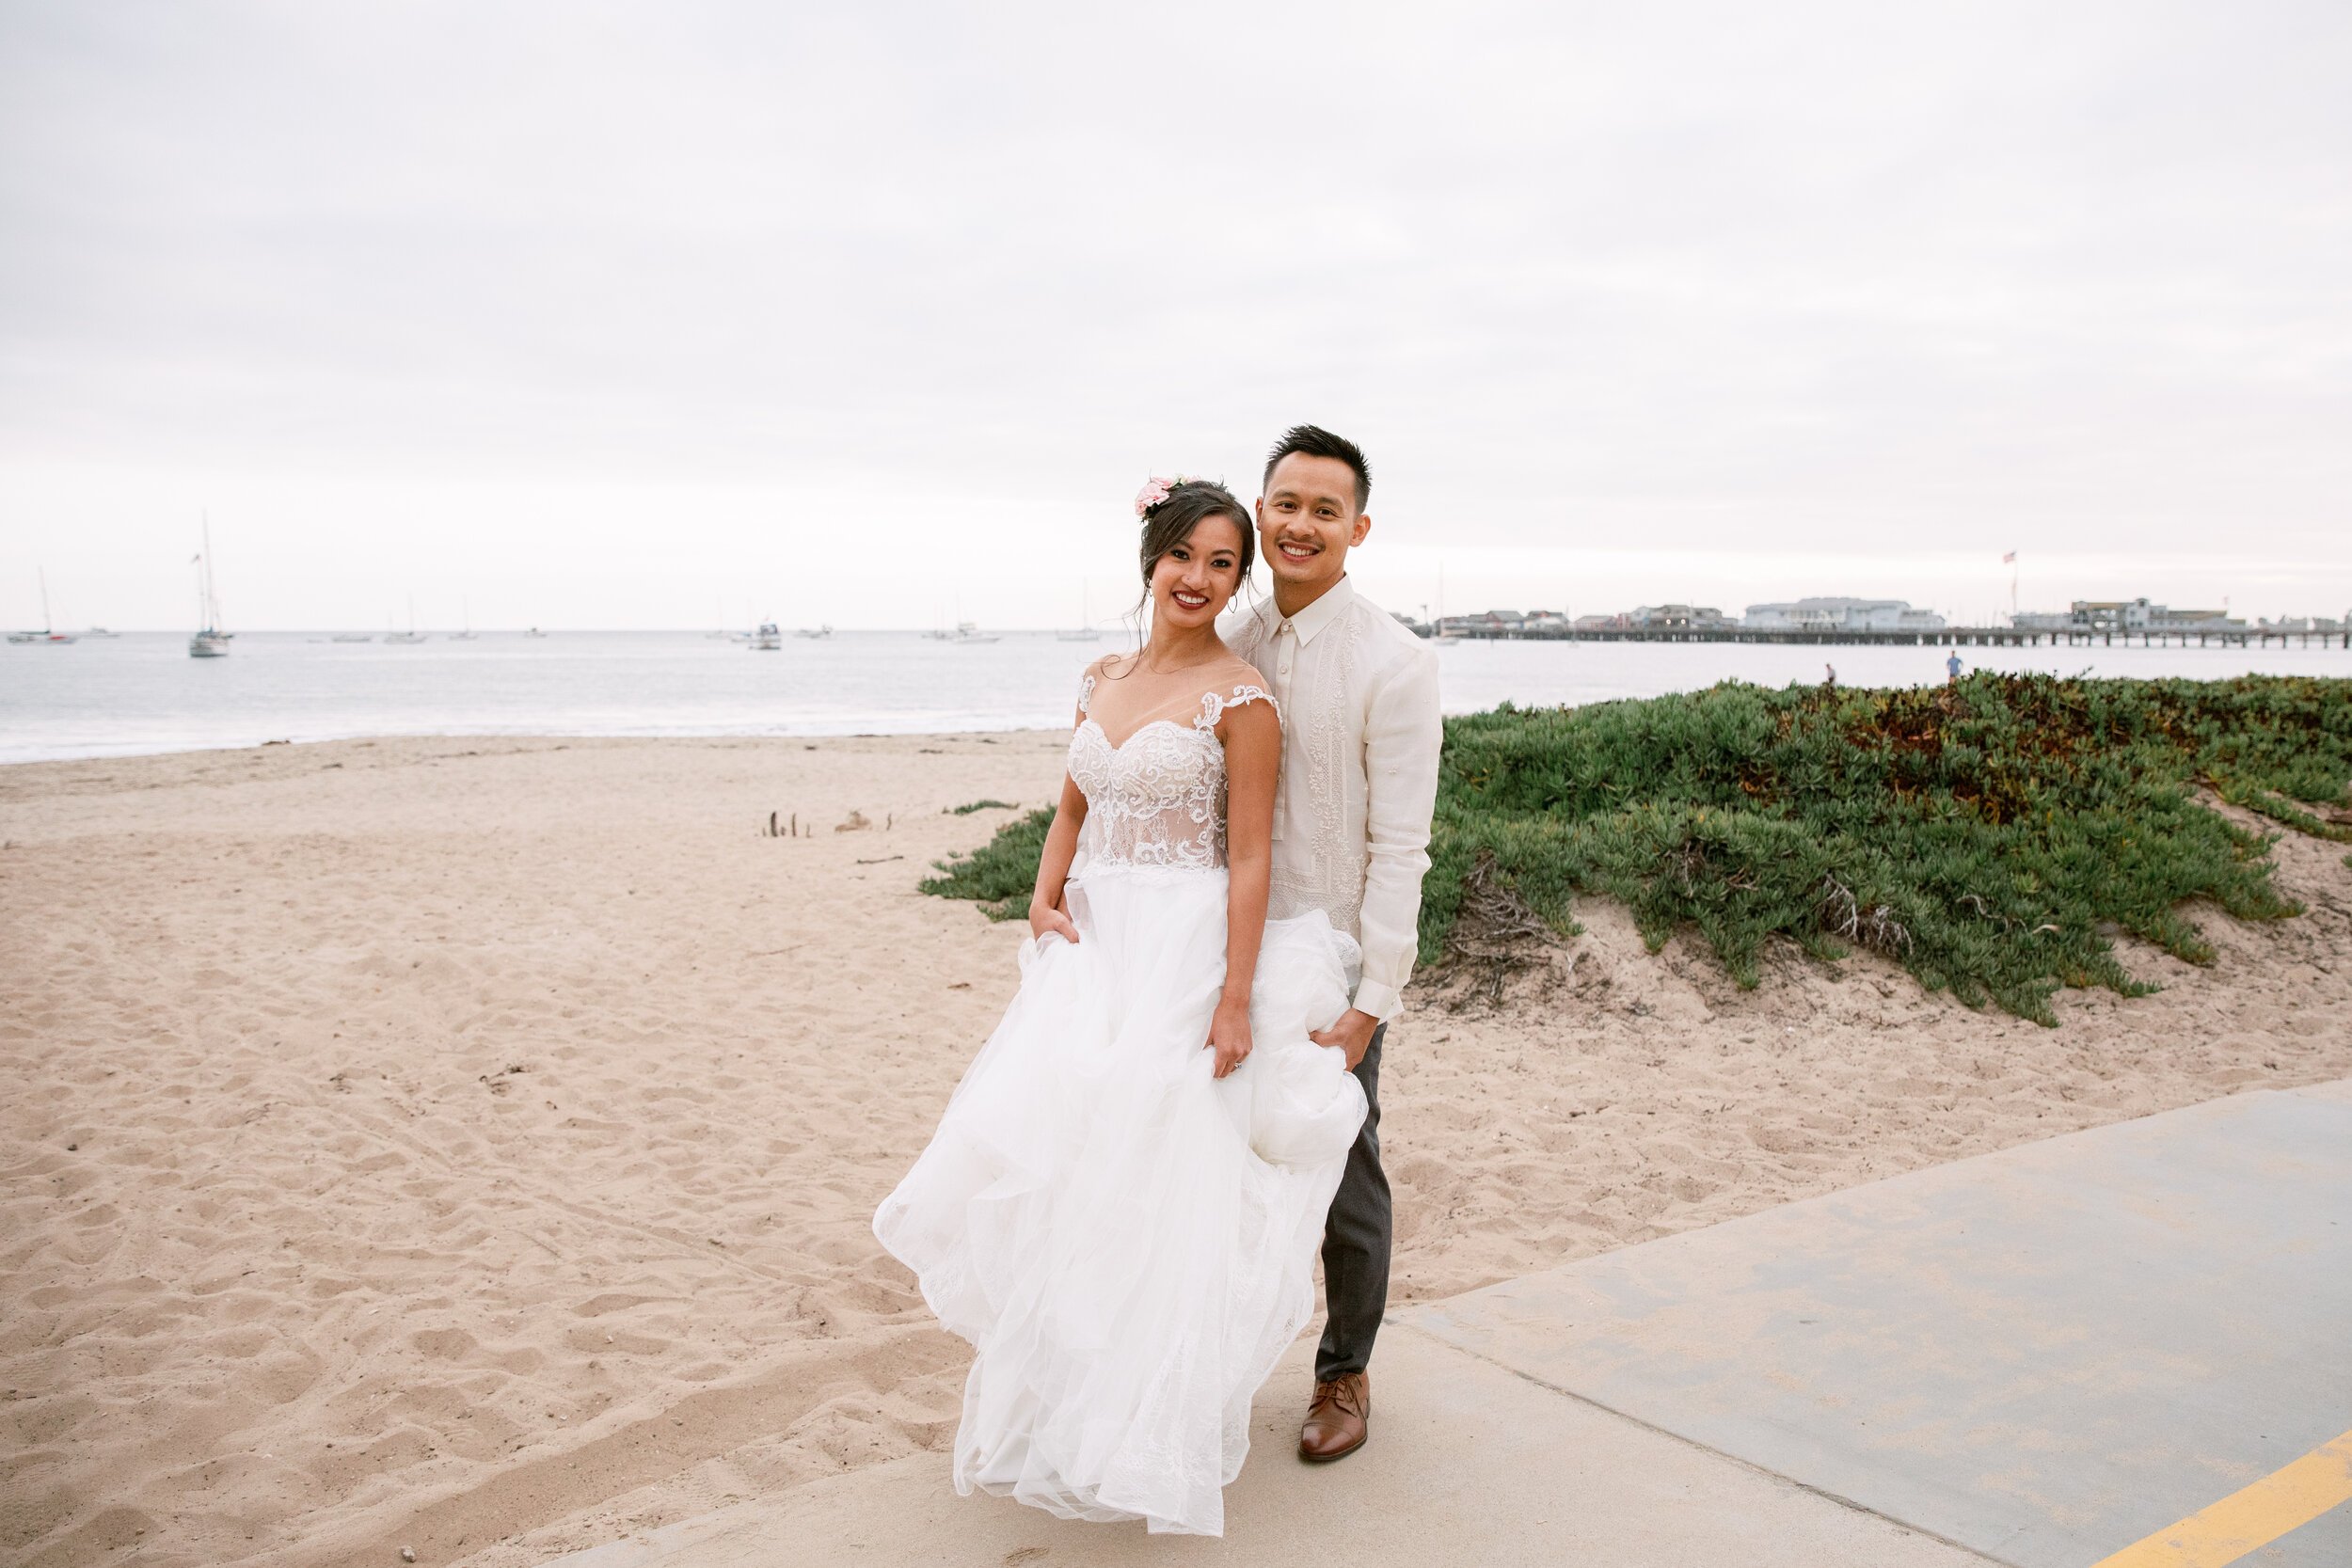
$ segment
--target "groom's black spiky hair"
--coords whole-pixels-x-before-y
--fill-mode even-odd
[[[1286,431],[1269,453],[1262,482],[1262,488],[1270,483],[1274,469],[1283,458],[1294,453],[1336,459],[1345,464],[1354,474],[1356,493],[1355,510],[1359,515],[1368,509],[1371,478],[1367,459],[1356,443],[1313,424],[1298,424]]]

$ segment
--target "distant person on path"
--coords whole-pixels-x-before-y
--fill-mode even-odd
[[[1957,684],[1963,672],[1963,661],[1955,650],[1948,655],[1946,664],[1947,674],[1947,684]]]

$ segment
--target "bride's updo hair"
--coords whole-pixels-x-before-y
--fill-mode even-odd
[[[1256,546],[1254,520],[1247,508],[1221,483],[1190,478],[1171,485],[1166,498],[1143,512],[1140,548],[1141,576],[1148,599],[1151,579],[1159,560],[1188,538],[1201,522],[1220,515],[1233,521],[1240,537],[1239,559],[1241,582],[1248,582],[1254,563]]]
[[[1188,540],[1200,523],[1221,515],[1232,520],[1240,536],[1237,589],[1248,585],[1257,551],[1254,520],[1241,502],[1219,483],[1187,478],[1167,485],[1165,497],[1142,510],[1139,558],[1143,590],[1126,617],[1135,628],[1138,651],[1146,638],[1146,612],[1152,601],[1151,580],[1159,560]],[[1136,666],[1132,658],[1119,668],[1105,667],[1104,674],[1113,679],[1130,673]],[[1116,656],[1109,664],[1120,665]]]

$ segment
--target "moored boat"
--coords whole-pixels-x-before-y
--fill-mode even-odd
[[[209,537],[209,515],[202,519],[202,551],[192,563],[199,567],[199,628],[192,635],[189,645],[189,657],[199,658],[224,657],[230,653],[229,634],[222,630]]]

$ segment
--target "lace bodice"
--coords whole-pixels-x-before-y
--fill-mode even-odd
[[[1207,870],[1226,865],[1226,773],[1223,747],[1214,731],[1227,708],[1254,701],[1274,705],[1271,695],[1256,684],[1237,684],[1230,691],[1207,690],[1189,721],[1164,718],[1149,721],[1116,747],[1089,711],[1096,677],[1090,674],[1082,682],[1078,706],[1083,717],[1070,745],[1068,771],[1089,801],[1073,874],[1130,866],[1167,866]]]

